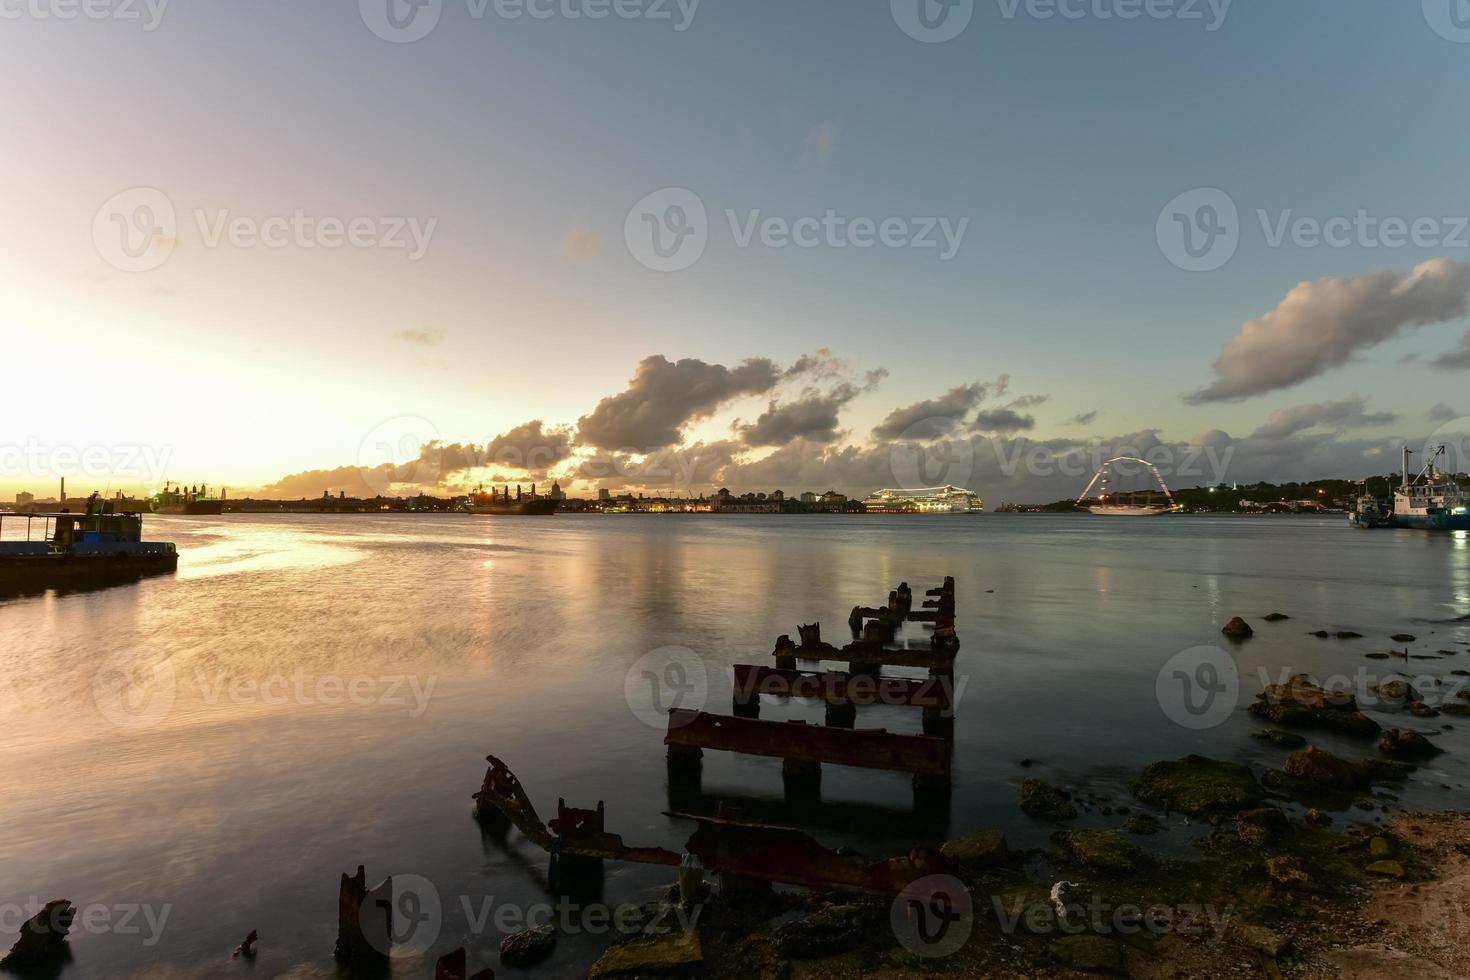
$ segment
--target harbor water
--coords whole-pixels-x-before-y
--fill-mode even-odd
[[[545,856],[514,832],[501,841],[474,821],[472,801],[492,752],[514,769],[544,819],[562,798],[580,808],[606,801],[607,827],[630,843],[680,848],[694,824],[674,814],[729,805],[878,859],[977,829],[1004,829],[1015,847],[1041,845],[1050,829],[1020,814],[1020,781],[1037,775],[1095,801],[1083,825],[1116,826],[1101,807],[1126,803],[1128,777],[1147,762],[1192,753],[1278,766],[1286,753],[1249,737],[1263,726],[1246,709],[1262,685],[1297,672],[1349,679],[1359,688],[1405,673],[1454,685],[1470,665],[1470,535],[1351,530],[1342,518],[1181,516],[1129,519],[1077,515],[881,516],[562,515],[545,519],[430,515],[150,517],[145,537],[178,543],[178,573],[110,589],[3,599],[0,611],[0,945],[9,948],[29,903],[64,897],[96,917],[73,931],[69,978],[332,977],[339,875],[365,864],[369,880],[410,875],[432,891],[435,922],[419,936],[423,957],[398,961],[397,976],[430,976],[434,957],[463,944],[472,968],[497,967],[503,907],[524,911],[552,903]],[[775,637],[820,621],[825,639],[843,644],[853,605],[879,605],[901,580],[921,594],[949,574],[956,579],[959,652],[953,800],[945,813],[916,813],[907,776],[828,768],[820,807],[788,808],[778,760],[706,753],[701,790],[670,787],[663,758],[662,669],[680,663],[683,706],[729,713],[732,663],[770,664]],[[1424,764],[1386,809],[1464,808],[1470,801],[1470,730],[1364,703],[1380,723],[1434,733],[1446,753]],[[1207,726],[1169,692],[1171,662],[1195,648],[1218,648],[1239,677],[1238,692]],[[674,880],[672,870],[608,864],[600,900],[611,906],[653,899]],[[539,976],[582,976],[608,939],[590,926],[564,938]],[[866,708],[857,724],[918,733],[917,710]],[[767,701],[761,718],[823,720],[818,703]],[[1372,755],[1372,744],[1314,735],[1315,743],[1345,754]],[[247,965],[229,953],[251,929],[260,932],[259,958]],[[1236,645],[1219,632],[1234,615],[1249,620],[1256,635]],[[1339,824],[1383,820],[1385,810],[1336,812]],[[1174,822],[1175,847],[1187,854],[1190,828]],[[1362,633],[1358,639],[1315,638],[1315,630]],[[1368,659],[1394,648],[1412,659]]]

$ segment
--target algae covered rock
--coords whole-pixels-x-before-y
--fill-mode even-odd
[[[1247,766],[1191,754],[1179,760],[1156,762],[1147,767],[1132,783],[1131,790],[1138,799],[1156,806],[1193,815],[1214,811],[1245,810],[1263,798],[1263,790]]]
[[[1306,746],[1306,739],[1298,734],[1277,729],[1266,729],[1253,733],[1252,737],[1262,741],[1268,742],[1278,747],[1292,749]]]
[[[1154,862],[1143,850],[1116,831],[1092,829],[1058,831],[1052,838],[1064,854],[1087,869],[1106,874],[1121,875],[1132,874],[1151,867]]]
[[[860,903],[830,906],[784,924],[776,932],[777,947],[781,954],[792,959],[808,959],[832,956],[861,946],[872,933],[879,919],[872,905]]]
[[[538,927],[526,929],[503,938],[499,948],[501,960],[511,965],[523,967],[533,965],[549,957],[555,948],[557,937],[555,927],[550,924]]]
[[[1393,860],[1380,860],[1369,864],[1366,869],[1369,874],[1396,879],[1403,879],[1406,873],[1400,862]]]
[[[608,949],[587,974],[590,979],[693,975],[703,971],[703,954],[702,945],[697,935],[680,931],[664,935],[617,944]]]
[[[1163,827],[1156,818],[1147,814],[1138,814],[1128,818],[1124,824],[1124,829],[1131,834],[1143,836],[1156,834],[1162,831]]]
[[[1355,697],[1344,692],[1324,690],[1307,675],[1298,674],[1285,683],[1268,685],[1250,707],[1251,713],[1274,723],[1291,727],[1314,727],[1343,733],[1368,736],[1377,734],[1381,729],[1377,723],[1360,712]]]
[[[1078,935],[1065,937],[1054,942],[1047,949],[1052,958],[1068,969],[1086,973],[1100,973],[1126,977],[1124,950],[1119,943],[1098,935]]]
[[[940,853],[962,867],[977,870],[990,869],[1008,864],[1011,856],[1004,833],[998,831],[983,831],[949,841],[942,846]]]
[[[1237,814],[1237,832],[1243,841],[1254,847],[1261,847],[1270,840],[1284,833],[1289,829],[1290,821],[1283,812],[1272,806],[1243,811]]]
[[[1340,792],[1353,792],[1368,789],[1374,782],[1404,779],[1412,770],[1411,766],[1382,760],[1365,760],[1359,763],[1343,759],[1314,746],[1309,746],[1305,751],[1294,753],[1288,758],[1284,772],[1285,779],[1273,775],[1268,781],[1273,788],[1288,790],[1304,788]]]
[[[1384,734],[1379,746],[1379,751],[1386,755],[1397,758],[1425,759],[1438,754],[1444,751],[1417,732],[1392,729]]]
[[[1056,821],[1075,819],[1078,814],[1069,794],[1039,779],[1032,778],[1024,781],[1021,788],[1021,808],[1027,815],[1040,819]]]

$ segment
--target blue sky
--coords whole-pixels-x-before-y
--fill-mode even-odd
[[[1220,428],[1241,438],[1279,409],[1364,395],[1373,413],[1365,437],[1423,439],[1431,405],[1456,402],[1465,375],[1427,366],[1464,332],[1454,316],[1355,349],[1349,363],[1242,401],[1187,405],[1181,397],[1212,383],[1214,359],[1247,320],[1272,311],[1298,282],[1470,258],[1470,234],[1418,248],[1270,246],[1256,214],[1451,220],[1470,213],[1463,171],[1470,137],[1459,95],[1470,76],[1470,46],[1436,34],[1419,2],[1235,0],[1216,30],[1208,3],[1187,5],[1203,18],[1100,19],[1128,0],[1088,0],[1079,19],[1043,18],[980,0],[964,33],[941,45],[906,36],[887,3],[702,0],[684,31],[672,20],[566,17],[589,0],[559,0],[550,18],[473,16],[465,0],[444,0],[436,28],[415,43],[389,43],[370,31],[358,3],[167,4],[154,30],[134,20],[39,17],[63,0],[28,0],[0,25],[0,80],[12,94],[8,127],[15,142],[0,165],[13,225],[1,258],[7,328],[118,343],[117,361],[162,379],[184,400],[255,408],[241,429],[221,434],[197,418],[105,425],[85,392],[59,411],[39,381],[20,389],[22,435],[72,444],[132,438],[169,446],[179,470],[248,485],[289,472],[351,463],[360,437],[385,416],[426,416],[446,441],[484,441],[532,418],[567,426],[622,389],[647,355],[731,365],[758,356],[784,365],[823,346],[849,362],[854,378],[883,367],[883,383],[843,406],[843,428],[857,444],[891,409],[1007,373],[1012,392],[1048,396],[1029,435],[1046,439],[1090,411],[1096,436],[1160,429],[1169,441]],[[196,213],[254,219],[280,214],[433,220],[433,236],[421,260],[391,250],[207,246]],[[968,221],[958,252],[947,262],[929,248],[736,247],[724,212],[794,220],[832,210],[846,218]],[[1169,263],[1154,228],[1165,203],[1194,187],[1223,189],[1240,210],[1240,247],[1221,269],[1192,274]],[[668,186],[694,190],[710,215],[708,248],[689,269],[660,273],[641,266],[623,239],[633,203]],[[164,193],[181,227],[162,266],[135,273],[111,266],[93,241],[93,215],[111,196],[144,186]],[[689,440],[726,438],[733,418],[752,419],[769,394],[690,422]]]

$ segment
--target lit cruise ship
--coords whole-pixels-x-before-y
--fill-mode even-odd
[[[916,489],[881,489],[868,496],[863,502],[869,512],[880,513],[978,513],[983,511],[983,503],[980,497],[972,491],[951,485],[941,487]]]

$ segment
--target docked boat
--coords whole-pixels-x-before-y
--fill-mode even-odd
[[[150,510],[155,513],[165,515],[220,515],[223,510],[223,499],[209,496],[205,485],[187,487],[166,485],[164,489],[149,498],[148,503]]]
[[[134,513],[115,513],[111,502],[102,502],[96,493],[88,501],[86,513],[59,512],[53,513],[0,514],[0,589],[24,591],[61,586],[92,586],[176,571],[179,555],[174,543],[142,541],[142,515]]]
[[[1357,497],[1353,508],[1349,513],[1349,522],[1355,527],[1366,529],[1393,527],[1393,515],[1380,498],[1370,495]]]
[[[493,486],[487,494],[482,485],[470,494],[466,507],[470,514],[512,516],[551,516],[557,511],[561,500],[554,497],[537,495],[534,483],[529,494],[524,493],[520,485],[516,487],[515,497],[511,498],[509,486],[497,491]]]
[[[1470,496],[1455,479],[1437,469],[1437,461],[1448,451],[1442,444],[1430,454],[1419,474],[1411,480],[1408,475],[1411,452],[1406,446],[1403,451],[1403,483],[1395,490],[1391,527],[1439,531],[1470,531]]]

